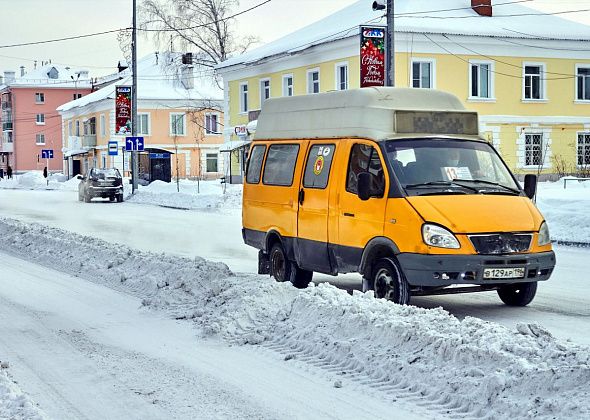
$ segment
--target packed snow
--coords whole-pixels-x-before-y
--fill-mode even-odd
[[[0,249],[88,280],[140,296],[145,307],[166,312],[175,318],[194,322],[203,337],[218,336],[235,345],[259,346],[283,354],[286,363],[299,365],[304,369],[320,369],[332,378],[335,387],[362,385],[371,387],[384,398],[406,400],[431,411],[433,417],[443,415],[484,418],[587,418],[590,414],[590,390],[584,384],[590,383],[590,348],[554,338],[549,331],[535,323],[522,323],[512,329],[471,317],[460,320],[440,308],[430,309],[397,305],[373,298],[370,293],[351,295],[326,284],[300,291],[287,284],[276,283],[266,276],[232,274],[225,264],[210,262],[198,257],[193,259],[144,252],[44,226],[0,218]]]
[[[19,387],[11,378],[7,371],[9,364],[6,362],[2,362],[3,367],[0,370],[0,419],[21,420],[44,420],[48,419],[45,415],[36,405]]]

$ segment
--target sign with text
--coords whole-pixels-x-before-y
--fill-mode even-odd
[[[131,133],[132,118],[131,103],[131,86],[116,86],[115,109],[115,134],[125,135]]]
[[[360,87],[385,86],[385,43],[386,27],[380,26],[360,26]]]

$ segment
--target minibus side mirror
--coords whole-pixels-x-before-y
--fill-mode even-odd
[[[528,198],[533,199],[536,193],[537,183],[537,176],[533,174],[527,174],[526,176],[525,174],[524,185],[524,190],[525,194]]]
[[[363,201],[365,201],[369,199],[371,195],[371,174],[368,172],[363,172],[358,175],[357,180],[357,194],[359,198]]]

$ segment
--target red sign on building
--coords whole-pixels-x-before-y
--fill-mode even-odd
[[[132,130],[131,89],[129,86],[116,86],[115,109],[115,134],[124,135],[130,134]]]
[[[360,29],[360,87],[385,86],[385,41],[386,27],[380,26],[361,26]]]

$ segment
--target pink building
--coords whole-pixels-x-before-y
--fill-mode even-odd
[[[45,64],[38,68],[26,73],[24,67],[21,67],[20,75],[7,71],[0,78],[0,92],[2,136],[0,140],[0,166],[5,172],[8,166],[12,167],[13,173],[31,170],[41,170],[47,165],[47,161],[41,158],[41,151],[45,149],[53,149],[53,159],[49,160],[49,171],[61,171],[63,167],[62,138],[62,130],[61,119],[56,109],[59,106],[91,92],[91,81],[88,76],[88,70],[74,70],[68,67],[50,64]]]

